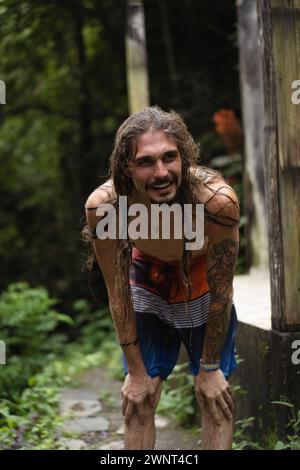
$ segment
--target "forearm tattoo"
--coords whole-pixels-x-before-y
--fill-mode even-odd
[[[206,362],[213,363],[220,360],[220,356],[223,348],[226,333],[228,328],[232,297],[232,283],[238,250],[238,242],[230,239],[225,239],[209,247],[207,273],[206,275],[210,290],[211,300],[210,310],[206,327],[206,331],[203,358]]]

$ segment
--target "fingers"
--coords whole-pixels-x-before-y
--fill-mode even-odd
[[[125,419],[125,424],[128,425],[134,414],[140,425],[144,425],[146,418],[154,414],[154,410],[158,404],[162,388],[162,382],[159,376],[153,379],[149,378],[148,382],[142,383],[143,387],[140,391],[141,387],[135,386],[128,387],[126,382],[121,390],[122,394],[122,412]]]
[[[127,397],[123,397],[122,410],[123,415],[125,418],[125,422],[127,426],[135,413],[140,425],[144,425],[146,418],[149,414],[149,412],[155,407],[151,405],[150,399],[149,395],[144,401],[137,403],[130,401]],[[154,396],[154,401],[157,398]]]
[[[134,410],[136,407],[136,413],[138,417],[139,422],[142,426],[144,424],[145,414],[144,405],[143,403],[135,404],[132,402],[128,400],[128,398],[123,396],[122,409],[122,413],[125,418],[125,422],[127,426],[128,425],[133,415]]]
[[[122,407],[122,412],[123,416],[125,416],[126,408],[127,408],[128,400],[126,397],[121,397],[123,398]]]
[[[201,410],[204,410],[205,405],[205,401],[203,395],[201,394],[197,394],[196,397]]]
[[[220,413],[217,408],[216,403],[218,403],[214,400],[208,400],[208,409],[211,416],[214,421],[217,425],[220,425],[221,423],[221,417]]]
[[[145,405],[144,402],[142,402],[137,404],[136,405],[137,414],[138,420],[140,425],[144,425],[145,421],[146,413],[145,409]]]
[[[139,422],[142,426],[144,423],[146,418],[150,415],[154,414],[155,410],[156,407],[159,401],[161,392],[161,387],[157,387],[154,393],[149,394],[145,399],[145,400],[139,403],[136,403],[136,409]]]
[[[133,415],[134,406],[132,402],[128,401],[125,411],[124,415],[125,417],[125,424],[128,425],[129,425],[131,419]]]
[[[158,383],[155,383],[155,390],[153,393],[149,393],[148,398],[149,402],[151,407],[156,407],[158,404],[160,398],[162,387],[162,383],[160,378],[157,378],[160,380],[155,381]]]
[[[231,411],[234,411],[235,408],[233,400],[231,395],[232,393],[231,389],[227,390],[223,393],[223,396],[228,406]]]
[[[140,425],[144,425],[146,420],[150,415],[154,414],[154,407],[150,405],[150,401],[148,399],[145,401],[137,403],[132,402],[125,398],[123,401],[122,408],[123,415],[125,418],[125,424],[128,426],[134,414],[135,415]]]
[[[222,395],[218,399],[218,404],[224,414],[226,418],[231,419],[232,419],[232,414],[229,407],[226,402]]]
[[[233,417],[232,413],[234,409],[234,403],[230,395],[226,390],[224,392],[215,398],[209,398],[205,397],[202,393],[197,393],[197,400],[201,410],[204,412],[209,413],[211,417],[217,425],[220,425],[222,421],[222,417],[231,420]]]
[[[152,394],[148,396],[148,400],[151,407],[154,408],[156,406],[157,398],[156,394]]]

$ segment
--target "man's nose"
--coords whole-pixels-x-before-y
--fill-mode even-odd
[[[157,178],[162,179],[168,176],[168,171],[166,167],[162,161],[157,161],[155,167],[155,171],[154,176]]]

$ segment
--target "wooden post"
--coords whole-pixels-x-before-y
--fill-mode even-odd
[[[126,44],[127,79],[129,110],[130,114],[140,111],[144,107],[149,105],[149,89],[147,67],[147,59],[144,14],[143,3],[142,0],[127,0],[127,21]]]
[[[248,218],[250,250],[250,260],[251,266],[267,269],[269,265],[268,254],[268,241],[265,198],[263,148],[263,118],[264,114],[263,99],[263,83],[261,59],[258,41],[258,31],[256,3],[251,0],[238,0],[238,26],[240,69],[240,81],[242,101],[243,121],[243,128],[245,139],[245,175],[244,179],[245,189],[245,206]]]
[[[0,104],[6,104],[6,86],[4,81],[0,80]]]
[[[274,329],[281,331],[295,331],[300,330],[300,176],[300,105],[292,103],[293,81],[300,79],[300,0],[257,0],[264,83],[265,109],[264,139],[265,143],[265,178],[269,225],[269,246],[272,304],[272,325]]]

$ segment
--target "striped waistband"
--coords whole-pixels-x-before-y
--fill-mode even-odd
[[[210,297],[208,285],[206,279],[206,256],[199,257],[192,260],[190,272],[192,287],[192,296],[187,309],[186,298],[186,289],[183,280],[182,262],[177,260],[170,262],[166,262],[145,254],[135,249],[133,250],[132,263],[130,271],[130,281],[134,310],[138,312],[154,314],[167,323],[172,325],[176,328],[189,328],[202,325],[206,323],[210,304]]]

